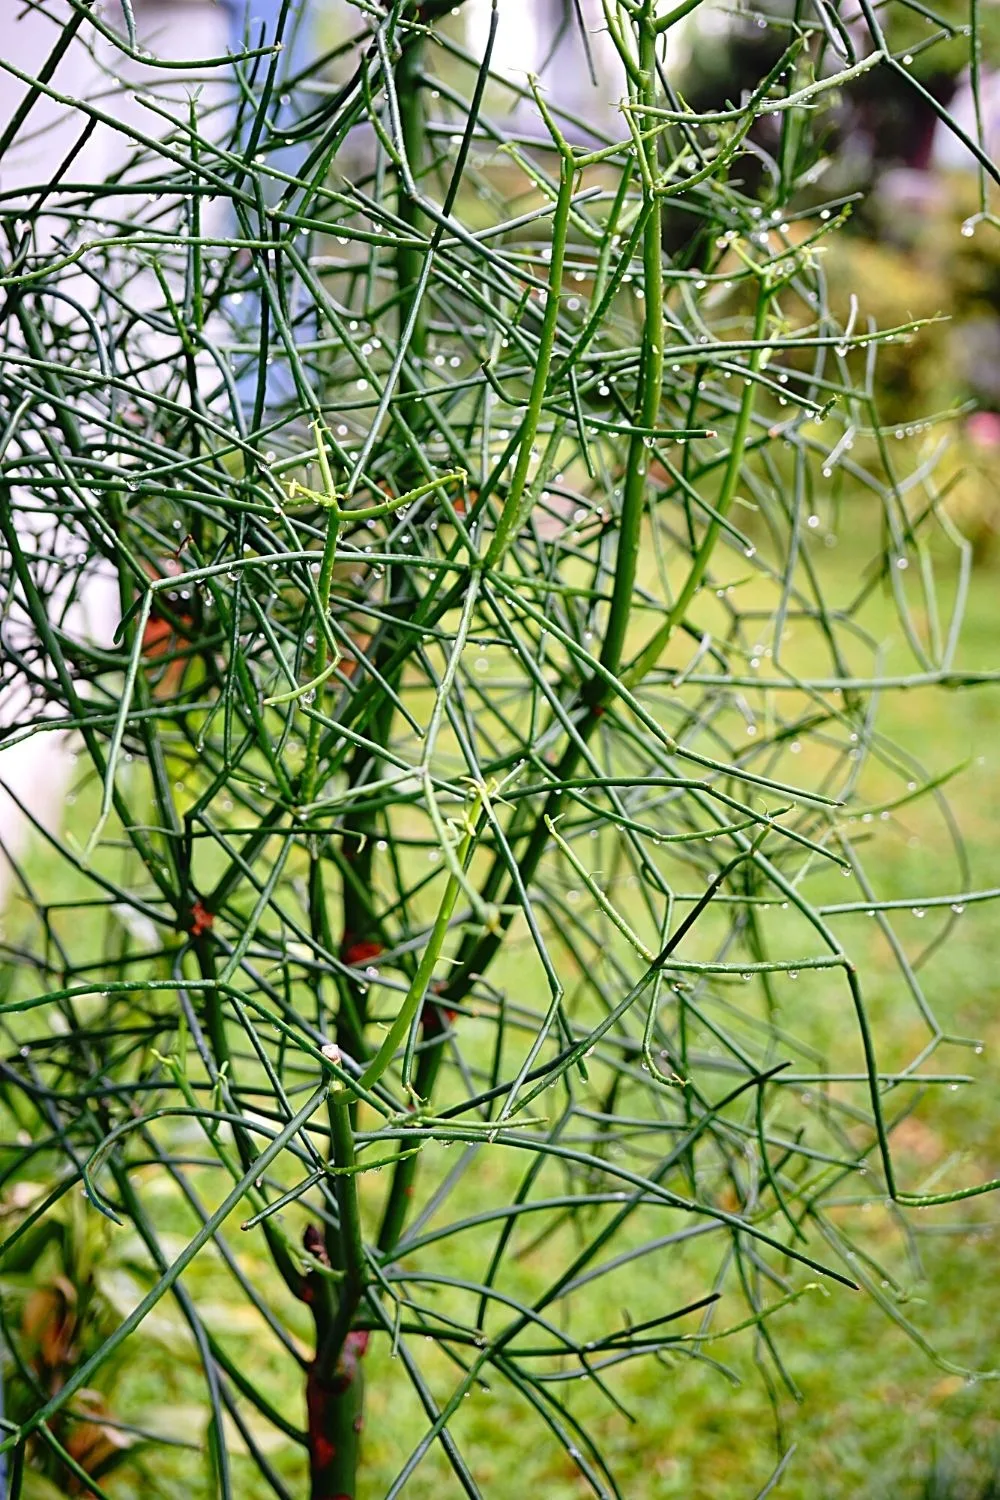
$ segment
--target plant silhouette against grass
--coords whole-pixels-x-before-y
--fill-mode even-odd
[[[877,727],[885,692],[935,684],[943,694],[992,679],[956,662],[971,551],[949,518],[934,459],[953,413],[928,414],[920,450],[882,430],[874,388],[879,345],[920,336],[917,324],[879,330],[861,307],[839,322],[827,300],[822,259],[850,206],[822,200],[822,146],[838,94],[869,69],[909,69],[893,38],[920,21],[928,47],[957,31],[915,5],[798,4],[767,17],[775,60],[752,94],[708,115],[689,112],[663,60],[666,38],[695,5],[607,0],[605,19],[620,60],[621,129],[613,139],[561,111],[541,86],[492,78],[489,56],[466,53],[444,3],[354,6],[355,35],[294,77],[270,40],[206,67],[226,88],[178,103],[137,38],[76,3],[66,29],[151,68],[145,131],[116,119],[117,74],[95,99],[72,101],[82,128],[125,132],[129,159],[109,182],[77,181],[72,158],[4,209],[2,433],[5,684],[31,696],[4,742],[72,729],[82,772],[62,832],[40,831],[39,865],[15,862],[2,1016],[3,1183],[36,1185],[8,1224],[0,1256],[16,1257],[73,1196],[140,1237],[149,1290],[54,1390],[33,1384],[15,1318],[4,1325],[23,1399],[3,1435],[13,1498],[43,1448],[86,1493],[108,1493],[56,1433],[162,1299],[175,1298],[203,1368],[213,1495],[237,1496],[226,1429],[238,1429],[266,1491],[301,1496],[272,1465],[262,1426],[301,1446],[312,1500],[358,1494],[367,1348],[383,1340],[426,1417],[385,1500],[439,1447],[461,1493],[487,1494],[462,1454],[462,1399],[488,1382],[508,1387],[599,1496],[619,1494],[597,1437],[573,1412],[575,1382],[622,1406],[619,1368],[636,1361],[713,1360],[743,1332],[771,1389],[796,1390],[779,1348],[781,1309],[808,1292],[864,1290],[923,1342],[850,1205],[905,1233],[907,1212],[995,1188],[952,1166],[930,1191],[893,1169],[892,1132],[927,1089],[969,1081],[921,983],[920,964],[977,900],[942,786]],[[921,899],[882,899],[866,872],[868,844],[920,798],[937,804],[954,844],[955,883]],[[205,1318],[189,1270],[206,1249],[305,1391],[294,1420]],[[882,1035],[858,959],[874,920],[909,992],[925,1041]],[[851,597],[829,597],[824,545],[854,532],[872,543]],[[893,598],[910,665],[890,675],[866,616],[877,595]],[[112,580],[121,621],[113,642],[96,639],[81,622],[88,588]],[[636,1276],[663,1287],[658,1316],[635,1324],[624,1311]],[[62,96],[43,69],[2,143],[31,127],[31,99]],[[248,1241],[266,1247],[273,1275],[250,1280],[239,1257]],[[456,1271],[451,1247],[473,1236],[480,1279]],[[837,1016],[835,1057],[813,1042],[815,1014]],[[994,168],[974,140],[985,220]],[[544,1247],[530,1297],[520,1265],[529,1246]]]

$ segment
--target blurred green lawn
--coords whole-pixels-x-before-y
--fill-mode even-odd
[[[775,1491],[789,1500],[894,1497],[986,1497],[1000,1477],[1000,1382],[969,1381],[938,1368],[867,1297],[834,1286],[827,1295],[811,1294],[783,1313],[774,1328],[803,1402],[777,1401],[785,1441],[798,1446]],[[742,1383],[735,1387],[706,1364],[635,1362],[610,1377],[613,1388],[636,1420],[631,1423],[582,1386],[567,1395],[572,1411],[593,1424],[627,1500],[677,1496],[750,1500],[765,1486],[777,1460],[774,1412],[745,1340],[712,1347]],[[943,1048],[935,1062],[977,1075],[976,1087],[936,1092],[893,1137],[904,1177],[911,1189],[954,1152],[963,1182],[1000,1174],[1000,1007],[1000,941],[995,906],[968,909],[955,938],[929,962],[923,977],[946,1030],[983,1038],[983,1055]],[[999,1364],[1000,1293],[994,1229],[1000,1203],[989,1199],[912,1214],[913,1255],[905,1262],[898,1237],[875,1226],[875,1239],[910,1293],[906,1311],[947,1360],[981,1371]],[[979,688],[950,695],[921,690],[886,696],[879,725],[938,772],[973,757],[949,787],[949,797],[967,839],[975,888],[997,884],[1000,825],[1000,689]],[[590,1492],[570,1462],[500,1385],[468,1399],[453,1429],[488,1500],[518,1500],[532,1491],[551,1500],[574,1500]],[[165,1302],[129,1343],[109,1400],[115,1415],[203,1448],[207,1417],[194,1348],[172,1306]],[[296,1422],[301,1421],[301,1383],[207,1255],[190,1272],[209,1325]],[[379,1500],[421,1430],[422,1419],[403,1372],[377,1339],[369,1356],[364,1498]],[[951,886],[940,823],[916,803],[872,849],[868,871],[885,897]],[[154,1496],[199,1500],[214,1493],[205,1451],[149,1447],[104,1483],[115,1500]],[[868,989],[878,1034],[912,1055],[924,1040],[876,930],[871,923]],[[103,1221],[93,1228],[96,1273],[103,1292],[124,1310],[149,1282],[140,1246],[127,1230],[109,1230]],[[628,1311],[638,1322],[703,1291],[718,1254],[707,1251],[704,1266],[687,1258],[674,1286],[640,1267],[628,1282]],[[996,667],[999,574],[985,567],[974,575],[960,661],[965,666]],[[408,1500],[434,1500],[461,1492],[436,1451],[404,1488]],[[270,1459],[297,1498],[306,1491],[301,1449],[261,1431]],[[478,1281],[487,1251],[464,1234],[448,1246],[449,1268]],[[261,1500],[271,1492],[240,1453],[240,1440],[231,1432],[240,1500]],[[268,1265],[233,1225],[228,1237],[250,1276],[269,1282]],[[509,1289],[538,1286],[545,1249],[517,1261]],[[847,544],[829,563],[847,586],[858,578]],[[33,870],[40,888],[53,898],[54,866],[39,852]],[[64,1492],[31,1475],[24,1494],[38,1500]],[[290,1304],[287,1319],[305,1335],[304,1308]],[[517,982],[517,955],[507,958],[503,981]],[[903,653],[889,654],[885,670],[906,669]],[[164,1222],[170,1222],[170,1191],[164,1181]],[[830,1021],[817,1011],[817,1036]],[[494,1171],[487,1155],[476,1173]]]

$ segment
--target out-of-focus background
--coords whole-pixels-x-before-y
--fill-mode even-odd
[[[876,71],[862,78],[833,113],[825,155],[814,172],[816,204],[854,199],[851,223],[828,243],[824,263],[835,303],[846,318],[852,300],[882,327],[930,318],[913,344],[885,347],[877,372],[882,419],[929,453],[944,445],[939,472],[952,477],[951,516],[975,549],[962,662],[971,668],[994,668],[1000,655],[1000,232],[981,216],[980,182],[973,156],[937,118],[934,100],[1000,154],[1000,9],[991,2],[978,15],[981,68],[975,91],[967,64],[969,11],[962,0],[947,0],[935,10],[907,10],[913,41],[907,64],[928,98]],[[896,1330],[871,1301],[839,1294],[815,1319],[805,1303],[784,1318],[786,1359],[803,1397],[801,1407],[775,1395],[779,1423],[799,1448],[779,1487],[788,1497],[915,1497],[981,1500],[1000,1495],[1000,1383],[957,1375],[949,1365],[985,1369],[999,1363],[1000,1295],[994,1227],[998,1209],[988,1200],[970,1228],[965,1214],[940,1215],[911,1238],[910,1286],[939,1362]],[[637,1424],[603,1414],[595,1422],[629,1497],[752,1495],[773,1466],[775,1410],[748,1357],[731,1365],[732,1389],[714,1368],[650,1363],[632,1375],[629,1399]],[[883,712],[887,733],[919,749],[932,774],[963,764],[948,793],[966,836],[974,886],[996,885],[1000,862],[1000,757],[995,689],[956,695],[951,714],[918,690],[891,701]],[[92,1336],[85,1317],[113,1322],[133,1299],[134,1274],[127,1241],[108,1259],[81,1212],[77,1226],[37,1264],[5,1271],[7,1282],[29,1292],[23,1332],[45,1379],[54,1381]],[[613,128],[619,86],[596,0],[501,0],[495,67],[513,77],[536,72],[559,105]],[[744,10],[698,7],[673,34],[669,68],[676,90],[699,109],[724,105],[761,76],[781,45],[753,5]],[[106,1398],[122,1421],[167,1409],[177,1435],[199,1428],[198,1373],[178,1347],[172,1316],[162,1309],[139,1347],[130,1345]],[[981,1087],[938,1100],[931,1127],[917,1116],[893,1138],[910,1177],[960,1151],[984,1180],[1000,1173],[1000,1096]],[[1000,1051],[1000,944],[990,907],[965,914],[962,940],[933,962],[934,983],[953,994],[954,1030],[981,1037],[989,1055]],[[571,1466],[524,1452],[501,1404],[483,1398],[465,1419],[465,1441],[483,1482],[497,1500],[535,1488],[555,1500],[583,1493]],[[255,41],[274,25],[274,5],[254,3],[248,12],[206,0],[134,0],[139,33],[161,53],[182,58],[222,52],[245,25]],[[72,821],[77,792],[71,745],[54,737],[0,756],[0,775],[43,819]],[[879,854],[880,889],[887,899],[921,885],[945,848],[932,818],[916,810],[902,818],[894,855]],[[39,160],[60,160],[65,122],[56,103],[39,111],[31,138],[0,164],[0,190],[38,180]],[[37,11],[10,2],[0,42],[7,58],[29,75],[52,47],[54,7]],[[0,791],[0,834],[37,886],[58,900],[55,871]],[[299,17],[292,48],[333,51],[350,24],[347,6],[315,0]],[[845,471],[835,498],[841,508],[859,507],[852,527],[842,527],[835,566],[854,579],[872,525]],[[371,1494],[394,1471],[393,1456],[380,1450],[378,1365],[372,1370],[368,1454]],[[195,1494],[187,1452],[178,1448],[175,1468],[159,1451],[147,1494]],[[58,80],[68,93],[100,87],[93,61],[82,48],[63,59]],[[475,52],[488,24],[489,0],[469,0],[449,23]],[[113,172],[118,148],[112,133],[99,130],[88,146],[87,171]],[[873,999],[888,1027],[897,993],[873,930],[870,963],[886,975],[885,993]],[[18,84],[8,75],[0,92],[0,117],[9,118],[18,105]],[[224,1302],[222,1281],[215,1320],[231,1334],[243,1310]],[[640,1320],[657,1289],[638,1287],[630,1314]],[[61,1492],[33,1474],[25,1493],[43,1499]],[[430,1468],[406,1492],[416,1500],[433,1492]],[[82,1277],[94,1292],[86,1317],[75,1296]],[[113,1495],[131,1495],[134,1476],[107,1482]],[[580,37],[579,14],[592,35],[589,62]],[[99,615],[115,603],[96,596],[84,605]],[[17,892],[4,870],[0,883],[16,909]],[[886,610],[886,639],[897,628]]]

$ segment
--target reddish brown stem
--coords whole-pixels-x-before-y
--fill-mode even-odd
[[[355,1500],[363,1414],[364,1384],[363,1359],[369,1340],[368,1331],[360,1330],[348,1334],[335,1369],[331,1375],[325,1375],[318,1359],[310,1366],[307,1381],[307,1413],[311,1487],[309,1500]]]

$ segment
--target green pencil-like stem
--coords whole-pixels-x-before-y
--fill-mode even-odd
[[[654,429],[661,399],[663,371],[663,309],[661,208],[651,172],[642,172],[645,218],[642,238],[644,291],[640,368],[633,426]],[[618,669],[632,609],[648,478],[648,446],[642,436],[632,435],[628,445],[616,567],[611,602],[599,660],[612,673]],[[442,995],[454,1002],[466,993],[472,973],[484,973],[500,947],[511,922],[517,887],[511,880],[504,902],[505,910],[496,929],[465,941],[459,950],[457,966]],[[585,711],[576,724],[577,736],[567,743],[552,776],[557,783],[573,777],[585,745],[589,742],[603,713],[609,692],[604,680],[593,676],[585,687]],[[518,862],[518,882],[526,888],[533,879],[549,842],[548,823],[557,819],[565,803],[566,791],[553,789],[536,818]],[[656,104],[656,37],[652,5],[647,4],[637,23],[639,31],[639,96],[644,104]],[[503,877],[504,866],[499,854],[485,884],[491,897]]]
[[[385,1036],[374,1059],[370,1062],[361,1079],[362,1086],[369,1089],[383,1076],[395,1053],[405,1040],[420,1008],[426,999],[437,963],[440,958],[462,886],[456,876],[451,873],[446,883],[435,919],[415,973],[396,1017]],[[457,852],[457,863],[464,867],[476,837],[480,808],[470,816],[470,827]]]
[[[531,387],[514,470],[495,533],[487,550],[484,562],[487,569],[496,567],[502,559],[521,520],[525,492],[534,455],[534,448],[548,382],[559,316],[575,169],[569,149],[562,143],[559,187],[552,227],[552,238],[548,290]]]
[[[422,181],[426,162],[426,122],[422,76],[424,37],[419,30],[406,35],[394,74],[403,147],[411,179],[417,186]],[[398,215],[411,232],[411,242],[398,244],[395,251],[395,269],[399,302],[398,323],[401,336],[409,320],[426,252],[412,241],[422,235],[424,217],[400,176],[398,191]],[[420,364],[427,354],[427,312],[423,303],[417,311],[410,335],[408,353],[411,362]],[[413,383],[404,367],[400,381],[404,388],[413,388]]]
[[[324,434],[317,424],[316,435],[321,466],[330,494],[331,503],[326,512],[326,532],[317,585],[318,611],[315,634],[316,638],[309,675],[312,681],[322,680],[327,670],[329,650],[326,621],[329,610],[337,545],[341,522],[340,512],[332,496],[332,482],[326,456]],[[318,718],[311,718],[309,725],[305,760],[301,778],[301,802],[305,806],[312,801],[316,791],[322,730],[322,726]]]
[[[393,1176],[379,1228],[377,1242],[378,1250],[388,1255],[399,1242],[409,1213],[415,1180],[419,1165],[419,1155],[407,1155],[399,1158],[394,1167]],[[421,1032],[423,1045],[417,1057],[413,1085],[416,1096],[428,1102],[432,1098],[444,1055],[446,1020],[441,1007],[431,1001],[425,1004]]]
[[[343,1274],[332,1322],[317,1316],[317,1354],[309,1370],[307,1385],[307,1410],[312,1500],[353,1500],[356,1491],[364,1392],[363,1361],[368,1335],[351,1328],[366,1287],[366,1260],[360,1213],[352,1115],[352,1095],[345,1086],[331,1091],[330,1104],[332,1159],[339,1170],[333,1181],[339,1220],[338,1233],[326,1236],[330,1261]]]
[[[353,1097],[345,1086],[332,1090],[330,1097],[330,1112],[333,1161],[338,1170],[334,1180],[340,1223],[336,1243],[338,1268],[344,1271],[337,1316],[326,1348],[320,1352],[326,1361],[336,1360],[339,1356],[364,1290],[366,1279],[364,1242],[361,1224],[351,1106]]]
[[[623,679],[628,688],[634,687],[659,662],[676,626],[684,617],[691,602],[703,581],[718,539],[722,521],[727,516],[736,494],[757,392],[757,379],[764,352],[763,347],[753,347],[747,362],[747,373],[719,498],[680,592],[662,625],[630,665]],[[769,296],[765,280],[759,282],[755,312],[753,338],[758,343],[763,339]]]
[[[649,439],[633,434],[627,450],[617,560],[611,601],[600,657],[602,664],[613,672],[618,670],[631,614],[648,483]],[[663,305],[661,201],[644,173],[646,219],[642,239],[644,307],[638,399],[634,421],[636,426],[648,430],[655,427],[662,393],[664,328]],[[656,37],[650,5],[639,24],[640,101],[651,106],[656,102]]]

